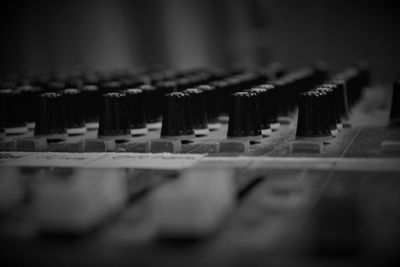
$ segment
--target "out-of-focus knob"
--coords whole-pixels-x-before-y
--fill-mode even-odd
[[[66,117],[67,131],[69,135],[78,135],[86,133],[86,129],[84,111],[84,107],[85,103],[83,101],[83,97],[81,93],[78,89],[70,88],[63,91],[64,100],[64,104]],[[90,102],[86,104],[90,104]]]
[[[208,127],[207,112],[207,105],[204,91],[194,88],[190,88],[183,91],[188,94],[189,98],[188,103],[189,101],[189,107],[192,113],[193,125],[194,131],[196,136],[208,135],[209,131]]]
[[[24,112],[28,112],[23,107],[23,102],[20,93],[15,90],[9,89],[0,89],[0,128],[4,128],[6,135],[11,135],[22,134],[28,131],[28,128],[25,122],[24,117]]]
[[[65,115],[64,102],[63,96],[59,93],[51,92],[39,94],[38,103],[36,115],[35,126],[35,136],[45,137],[49,140],[62,140],[67,138],[67,128]]]
[[[126,102],[125,102],[128,114],[129,126],[132,135],[136,136],[145,134],[149,131],[146,127],[145,114],[145,107],[143,91],[140,89],[128,89],[123,92],[126,94],[125,98]]]
[[[400,126],[400,79],[398,79],[394,82],[393,87],[392,102],[390,116],[390,124],[394,126]]]

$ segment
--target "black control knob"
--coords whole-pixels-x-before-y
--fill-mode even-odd
[[[272,132],[270,125],[270,118],[271,116],[269,103],[268,98],[268,91],[267,89],[258,87],[259,88],[253,88],[248,91],[256,94],[256,97],[259,114],[261,131],[263,136],[267,136],[271,134]]]
[[[201,136],[208,135],[209,131],[208,126],[207,109],[207,105],[205,96],[204,92],[196,88],[185,89],[184,93],[188,94],[189,98],[189,108],[191,108],[193,122],[193,126],[194,130],[196,136]]]
[[[83,108],[83,113],[86,126],[87,130],[97,130],[99,125],[100,100],[100,91],[97,85],[91,85],[87,84],[89,85],[84,85],[81,92],[84,105]]]
[[[40,93],[40,91],[39,87],[37,87],[29,85],[24,85],[17,88],[18,93],[20,94],[21,108],[23,111],[23,118],[26,123],[27,127],[30,129],[34,129],[35,127],[35,114],[36,104],[37,98]]]
[[[211,84],[215,88],[218,100],[220,105],[219,106],[219,115],[228,115],[229,111],[229,101],[226,101],[228,100],[231,93],[230,90],[230,84],[228,81],[224,80],[218,80],[220,81],[216,81]]]
[[[101,83],[100,87],[101,93],[106,94],[104,93],[119,92],[123,90],[123,86],[121,82],[120,81],[112,80],[110,81],[109,81]]]
[[[44,87],[44,92],[54,92],[59,93],[66,88],[66,84],[64,82],[56,80],[55,80],[48,82]]]
[[[161,113],[162,109],[160,103],[164,102],[163,101],[163,95],[161,95],[160,91],[158,91],[156,87],[149,85],[143,85],[138,88],[143,91],[144,97],[144,102],[146,107],[145,112],[145,116],[147,127],[150,130],[156,130],[161,128]]]
[[[48,93],[43,93],[38,96],[38,104],[36,113],[35,128],[35,136],[41,136],[45,137],[49,140],[62,140],[67,138],[67,130],[63,97],[60,93],[50,92]]]
[[[4,128],[6,135],[11,135],[22,134],[28,131],[28,128],[25,122],[24,115],[25,111],[22,105],[21,99],[21,95],[16,90],[8,89],[0,89],[0,128]]]
[[[125,103],[128,113],[129,127],[132,135],[136,136],[145,134],[149,131],[146,126],[145,115],[145,110],[144,95],[142,89],[128,89],[124,91],[125,95]]]
[[[98,137],[101,138],[105,137],[108,138],[112,138],[116,140],[126,140],[130,138],[129,122],[126,108],[124,104],[124,94],[114,92],[105,94],[100,97],[100,109],[99,120]]]
[[[314,91],[305,92],[300,95],[299,104],[298,121],[297,125],[296,138],[301,139],[326,140],[331,138],[331,122],[324,105],[324,92],[313,90]]]
[[[340,118],[341,116],[342,121],[347,121],[349,118],[349,111],[347,99],[347,93],[346,84],[344,80],[339,79],[336,79],[331,82],[336,85],[334,89],[336,91],[338,104],[339,106]]]
[[[333,88],[331,88],[335,86],[328,84],[327,85],[318,87],[315,90],[322,93],[321,101],[323,101],[323,106],[322,104],[323,111],[322,111],[327,117],[329,121],[329,126],[331,130],[332,135],[337,135],[338,131],[338,125],[341,124],[341,120],[339,112],[338,105]]]
[[[194,137],[193,121],[190,106],[189,100],[189,96],[185,93],[181,92],[174,92],[169,94],[166,94],[164,98],[163,115],[161,134],[161,138],[184,139],[190,139]]]
[[[230,105],[229,120],[227,138],[243,138],[247,139],[254,140],[262,138],[261,126],[260,122],[259,113],[257,102],[256,94],[251,92],[237,92],[232,95],[230,99]]]
[[[220,109],[220,104],[218,92],[214,86],[208,85],[199,85],[197,88],[203,92],[204,94],[207,117],[208,125],[209,130],[213,131],[221,128],[221,124],[218,120],[220,113],[221,107]]]
[[[278,116],[281,117],[286,117],[288,116],[291,109],[291,102],[289,89],[289,85],[288,81],[282,78],[283,79],[278,80],[274,82],[274,88],[277,99],[279,104],[278,107]]]
[[[390,116],[390,124],[394,126],[400,126],[400,79],[399,79],[394,82],[393,87],[392,100]]]
[[[63,91],[64,101],[65,113],[66,117],[67,131],[69,135],[78,135],[86,133],[87,129],[86,130],[84,111],[84,106],[85,104],[83,100],[83,96],[79,90],[74,88],[70,88]]]
[[[177,91],[177,83],[173,81],[162,81],[158,83],[157,83],[156,87],[160,94],[161,95],[163,95]]]
[[[280,104],[278,92],[274,86],[275,85],[269,84],[263,84],[256,87],[258,88],[262,88],[267,90],[266,95],[268,103],[267,104],[268,112],[270,115],[270,126],[271,130],[275,130],[279,129],[280,125],[280,121],[279,123],[278,118],[280,108],[279,106]]]

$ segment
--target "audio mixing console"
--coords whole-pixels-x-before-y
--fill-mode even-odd
[[[61,73],[1,80],[0,196],[1,261],[21,265],[59,265],[194,266],[277,266],[349,265],[382,266],[398,262],[400,239],[400,126],[400,80],[394,81],[393,91],[371,81],[368,67],[363,63],[331,75],[323,64],[288,72],[277,65],[255,70],[195,70],[176,72],[168,70],[134,73],[130,71],[107,73],[93,72]]]

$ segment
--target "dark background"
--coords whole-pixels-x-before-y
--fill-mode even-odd
[[[78,1],[2,1],[0,21],[0,74],[29,73],[72,68],[79,66],[102,69],[147,67],[158,62],[169,67],[181,69],[199,66],[229,66],[239,64],[249,67],[265,64],[272,61],[280,61],[291,69],[323,60],[328,62],[332,70],[336,71],[360,60],[365,60],[370,64],[375,80],[389,84],[400,71],[400,16],[394,1],[320,0],[183,0],[104,1],[82,0]]]

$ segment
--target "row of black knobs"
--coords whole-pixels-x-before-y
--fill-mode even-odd
[[[326,140],[337,134],[337,133],[343,126],[343,122],[348,120],[348,112],[361,97],[363,88],[369,85],[370,81],[370,75],[368,69],[363,65],[358,68],[354,68],[348,69],[336,75],[334,79],[319,85],[313,89],[300,94],[299,104],[298,121],[296,135],[297,139],[321,139]]]
[[[322,66],[314,69],[305,69],[285,75],[269,84],[266,76],[253,73],[242,72],[214,81],[207,74],[197,75],[199,79],[195,80],[183,77],[158,83],[157,87],[149,85],[140,85],[132,89],[121,90],[121,82],[109,81],[101,85],[101,89],[96,85],[85,85],[81,90],[64,88],[55,82],[51,84],[51,92],[40,94],[36,119],[32,116],[34,107],[32,95],[39,93],[34,87],[24,86],[15,91],[7,89],[0,90],[1,109],[8,109],[7,116],[1,116],[1,126],[23,127],[22,112],[27,123],[26,113],[29,113],[29,122],[36,121],[35,135],[59,136],[66,135],[66,128],[81,129],[88,122],[95,121],[100,118],[98,133],[99,137],[127,138],[133,133],[145,133],[149,124],[158,123],[163,119],[161,136],[168,138],[192,138],[195,133],[206,134],[212,123],[216,123],[219,115],[229,113],[228,138],[259,138],[277,125],[279,116],[284,116],[294,110],[299,102],[299,111],[298,126],[296,135],[300,138],[330,137],[336,129],[341,127],[342,120],[347,119],[349,109],[361,96],[361,89],[368,85],[370,78],[367,68],[350,69],[338,74],[331,82],[322,83],[327,80],[327,72]],[[399,118],[398,105],[393,104],[391,115],[392,122]],[[393,103],[398,99],[398,80],[394,87]],[[21,101],[24,107],[23,111],[16,107]],[[197,85],[206,80],[208,85]],[[319,85],[315,90],[307,90]],[[194,84],[195,88],[186,89]]]

